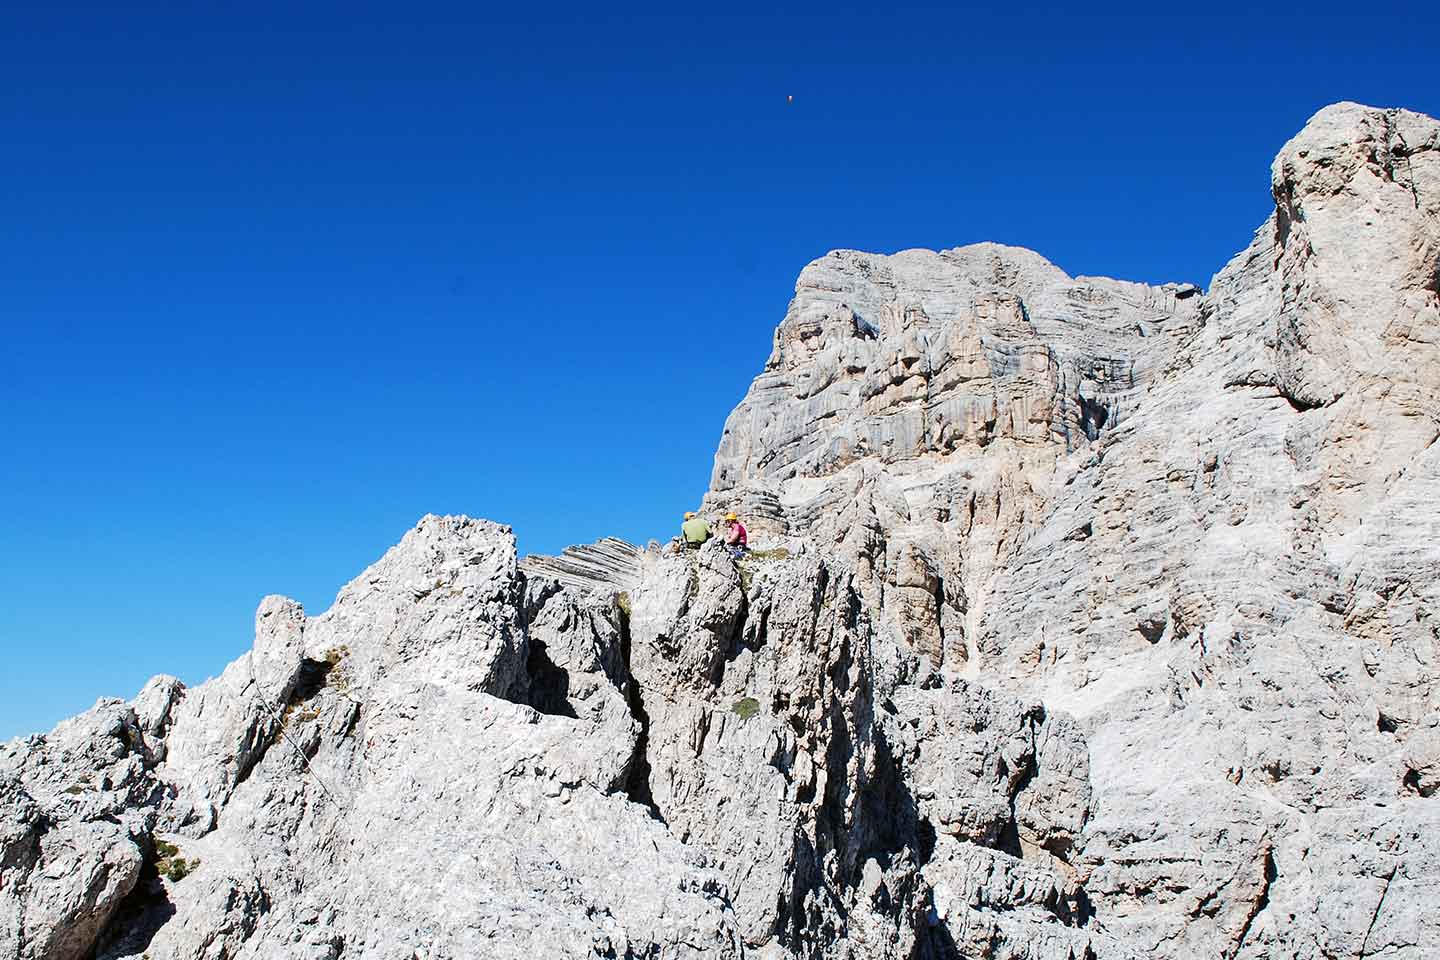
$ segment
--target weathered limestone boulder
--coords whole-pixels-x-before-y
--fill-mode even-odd
[[[156,744],[148,739],[130,705],[106,699],[90,711],[63,723],[46,736],[13,741],[0,749],[0,945],[17,960],[82,957],[113,918],[140,878],[149,834],[155,823],[154,808],[162,789],[153,772]]]

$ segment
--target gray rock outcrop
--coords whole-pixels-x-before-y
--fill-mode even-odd
[[[746,511],[775,542],[819,544],[851,560],[867,582],[860,589],[934,669],[1069,713],[1088,741],[1091,818],[1062,858],[1084,883],[1097,928],[1144,956],[1420,956],[1440,947],[1440,932],[1422,906],[1436,892],[1433,721],[1436,700],[1437,468],[1434,441],[1439,434],[1440,124],[1416,114],[1343,104],[1323,110],[1278,156],[1271,176],[1277,211],[1201,297],[1187,287],[1150,288],[1066,277],[1030,253],[991,245],[884,257],[835,253],[806,268],[767,367],[727,424],[707,504]],[[1017,955],[1048,950],[1037,933]],[[966,378],[946,375],[963,356]]]
[[[550,580],[581,591],[595,590],[626,591],[636,584],[640,566],[640,548],[618,538],[609,537],[592,544],[570,546],[554,557],[532,553],[521,561],[522,570],[529,577]]]
[[[1071,277],[1033,252],[990,244],[881,256],[840,250],[803,270],[765,369],[725,425],[703,510],[742,512],[758,551],[736,562],[717,542],[681,555],[610,541],[519,561],[510,529],[483,520],[428,516],[314,618],[284,597],[261,601],[253,649],[201,686],[157,677],[130,703],[109,699],[50,733],[0,746],[0,955],[18,960],[557,957],[1091,960],[1195,957],[1417,960],[1440,953],[1440,640],[1440,123],[1417,114],[1342,104],[1324,109],[1279,153],[1272,171],[1275,212],[1208,288]]]

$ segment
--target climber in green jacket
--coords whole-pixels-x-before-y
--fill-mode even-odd
[[[693,512],[686,512],[681,530],[684,545],[689,549],[697,549],[712,536],[708,523]]]

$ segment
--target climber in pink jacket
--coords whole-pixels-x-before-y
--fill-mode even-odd
[[[736,514],[730,513],[725,516],[722,535],[724,542],[734,558],[738,559],[745,554],[748,548],[748,537],[745,527],[740,523]]]

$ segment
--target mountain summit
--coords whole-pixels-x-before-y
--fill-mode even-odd
[[[281,596],[261,601],[253,649],[196,688],[158,676],[133,701],[107,700],[49,733],[0,746],[0,955],[25,960],[296,960],[580,957],[1069,960],[1429,957],[1440,951],[1440,648],[1440,123],[1415,113],[1343,103],[1322,109],[1279,153],[1271,171],[1276,210],[1208,288],[1070,276],[1032,251],[990,244],[886,256],[836,250],[802,270],[768,362],[724,427],[703,511],[741,513],[756,549],[737,562],[715,541],[686,554],[607,541],[550,558],[518,558],[510,528],[464,517],[428,516],[314,618]]]

